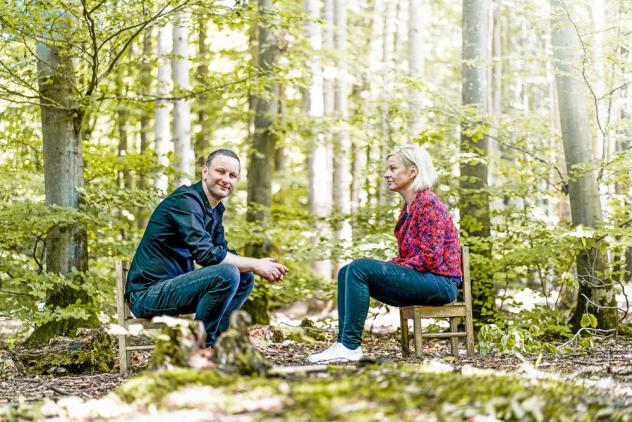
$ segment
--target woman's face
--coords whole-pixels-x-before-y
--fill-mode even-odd
[[[410,186],[415,178],[417,171],[414,166],[407,168],[400,157],[396,156],[390,156],[387,161],[387,168],[384,177],[387,183],[389,190],[400,193],[406,191]]]

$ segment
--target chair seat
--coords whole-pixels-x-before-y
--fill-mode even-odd
[[[466,305],[462,302],[455,302],[440,306],[409,306],[400,308],[402,317],[408,319],[412,319],[416,317],[427,318],[431,318],[464,317],[466,314]]]

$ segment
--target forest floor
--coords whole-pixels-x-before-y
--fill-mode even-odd
[[[632,338],[620,337],[566,354],[521,355],[496,353],[468,358],[462,349],[458,358],[450,355],[447,341],[433,341],[424,343],[424,358],[402,358],[398,337],[395,333],[385,334],[367,333],[363,341],[363,351],[375,364],[370,366],[376,368],[383,367],[381,375],[404,379],[411,377],[411,385],[424,373],[478,374],[480,383],[489,384],[484,377],[489,375],[504,374],[510,379],[546,379],[559,380],[599,395],[585,400],[586,409],[596,403],[612,403],[615,410],[632,408]],[[66,403],[49,411],[49,416],[66,415],[61,419],[128,419],[132,417],[130,411],[112,413],[112,392],[131,377],[142,375],[150,357],[150,352],[138,352],[133,355],[132,370],[120,376],[116,367],[110,374],[74,376],[19,377],[9,380],[0,380],[0,420],[16,418],[8,411],[38,403],[47,398],[49,403]],[[267,327],[253,327],[250,332],[252,341],[273,365],[294,367],[305,365],[307,356],[328,346],[334,340],[331,333],[320,333],[318,341],[306,338],[294,340],[287,338],[275,344]],[[267,414],[283,421],[287,416],[279,407],[281,402],[272,400],[269,396],[282,395],[285,386],[274,381],[275,390],[257,399],[249,398],[250,407],[227,410],[216,406],[210,414],[206,403],[203,411],[185,417],[195,420],[237,420],[256,420]],[[326,419],[361,419],[366,417],[366,413],[357,414],[358,398],[341,407],[348,410],[344,417],[332,417],[332,409],[312,409],[300,414],[294,413],[290,419],[306,420],[317,414]],[[514,410],[491,409],[478,407],[468,414],[493,414],[501,420],[515,419],[533,406],[523,395],[524,409],[514,403],[504,406]],[[423,420],[429,414],[442,419],[446,419],[445,407],[428,409],[428,414],[415,412],[393,415],[394,410],[386,411],[386,419]],[[369,385],[376,376],[375,368],[363,373],[363,368],[347,365],[337,365],[344,374],[335,379],[361,379],[364,375]],[[175,415],[161,413],[144,403],[133,410],[152,420],[169,420]],[[359,400],[362,405],[380,409],[384,401],[372,393],[370,399]],[[513,386],[501,386],[496,394],[503,396],[516,394]],[[333,393],[321,385],[312,394],[329,396]],[[448,409],[454,420],[467,416],[467,412],[456,413]],[[541,420],[543,409],[536,408],[532,420]],[[316,388],[302,377],[301,389]],[[189,411],[201,406],[189,403],[185,406]],[[80,409],[83,403],[84,411],[73,414],[70,408]],[[403,387],[396,380],[393,394]],[[572,405],[581,409],[583,399]],[[293,403],[301,402],[294,391]],[[437,401],[447,393],[437,393]],[[604,415],[608,421],[610,408]],[[242,386],[238,391],[252,388]],[[402,406],[416,406],[406,402]]]

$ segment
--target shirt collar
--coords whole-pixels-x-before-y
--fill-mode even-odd
[[[197,193],[201,196],[202,200],[207,211],[212,214],[214,210],[210,205],[208,198],[205,193],[202,186],[202,181],[199,181],[192,186]],[[217,211],[222,215],[224,211],[224,204],[220,201],[215,209]]]

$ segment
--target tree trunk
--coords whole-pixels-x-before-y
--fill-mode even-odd
[[[385,160],[386,156],[395,145],[392,139],[391,116],[391,111],[388,102],[391,96],[391,91],[393,64],[393,52],[394,48],[393,41],[394,36],[393,29],[396,17],[395,2],[390,0],[384,2],[385,12],[384,10],[383,43],[382,57],[383,67],[382,77],[383,83],[383,94],[385,98],[380,107],[381,129],[381,142],[379,148],[379,159],[382,166],[378,168],[384,168],[383,163]],[[384,177],[379,177],[378,182],[377,197],[378,205],[384,205],[388,203],[391,195],[389,191]]]
[[[151,91],[152,71],[151,59],[152,37],[152,31],[148,30],[143,35],[142,63],[140,66],[140,78],[143,94],[147,94]],[[141,109],[140,126],[140,154],[144,157],[150,147],[150,143],[149,134],[151,130],[150,123],[151,122],[150,111],[145,109]],[[140,207],[138,211],[137,228],[144,229],[147,224],[149,216],[149,210],[145,207]],[[138,172],[138,189],[145,190],[149,188],[149,182],[144,171]]]
[[[326,142],[322,125],[324,114],[324,94],[321,56],[322,38],[319,23],[312,21],[307,21],[305,30],[313,53],[308,65],[311,75],[310,84],[304,95],[305,108],[310,121],[310,138],[308,142],[309,155],[308,160],[309,206],[310,214],[319,220],[327,218],[331,211],[332,193],[330,184],[325,182],[329,179],[331,168],[328,158]],[[321,258],[311,262],[311,268],[322,277],[331,277],[331,261]],[[310,19],[320,19],[320,0],[305,0],[304,9]],[[329,230],[327,221],[316,221],[316,235],[312,237],[312,243],[316,246],[320,241],[320,237],[327,237]]]
[[[409,26],[408,47],[409,75],[412,80],[418,83],[423,82],[425,63],[424,31],[426,24],[432,20],[426,18],[430,7],[426,4],[426,0],[409,0],[409,14],[408,12]],[[412,139],[417,136],[423,127],[423,121],[421,117],[420,110],[422,105],[423,95],[419,89],[414,87],[409,88],[410,102],[410,111],[411,115],[410,119],[409,128],[410,138]]]
[[[158,32],[157,53],[159,64],[157,77],[156,92],[158,99],[156,103],[155,116],[155,148],[158,159],[158,164],[163,167],[169,167],[169,162],[168,155],[171,138],[171,117],[170,108],[171,102],[165,98],[171,93],[171,67],[168,57],[170,53],[172,41],[172,27],[171,23],[167,23],[164,27],[160,28]],[[154,180],[154,186],[166,194],[168,188],[168,177],[164,170],[160,170]]]
[[[174,166],[176,170],[175,186],[190,184],[194,176],[194,168],[195,160],[191,136],[191,105],[190,100],[182,98],[174,101]],[[181,97],[187,95],[191,89],[189,77],[190,66],[189,55],[187,20],[185,14],[179,14],[173,26],[173,46],[172,69],[175,97]]]
[[[125,71],[118,72],[115,79],[116,91],[119,98],[117,102],[116,119],[116,123],[118,131],[118,147],[117,152],[119,163],[123,168],[117,172],[117,188],[129,193],[133,187],[132,175],[125,165],[126,156],[129,148],[128,125],[129,112],[127,108],[129,106],[123,100],[127,95],[127,89],[124,85],[124,81]],[[126,239],[127,235],[127,230],[120,230],[119,233],[122,239]],[[119,218],[123,218],[123,210],[120,208],[118,212]]]
[[[197,102],[197,117],[199,130],[196,134],[193,149],[196,159],[195,168],[200,168],[211,150],[211,122],[207,110],[209,106],[209,96],[205,94],[200,96]],[[196,81],[199,87],[205,88],[209,83],[209,71],[208,67],[209,57],[209,49],[206,42],[207,30],[207,23],[203,21],[199,23],[200,27],[198,31],[198,44],[197,59],[200,60],[196,70]]]
[[[59,206],[79,210],[80,196],[78,190],[84,185],[83,174],[82,134],[83,113],[77,92],[72,58],[55,47],[39,42],[36,46],[38,79],[44,156],[45,197],[47,206]],[[64,224],[53,226],[47,236],[46,243],[46,271],[68,277],[71,271],[84,272],[88,269],[86,228],[81,224]],[[36,328],[27,341],[32,344],[45,343],[52,337],[58,335],[73,335],[78,327],[90,326],[95,327],[100,325],[93,311],[88,320],[70,319],[48,322]],[[87,305],[89,299],[86,293],[67,286],[58,286],[47,293],[46,307],[61,308],[80,302]]]
[[[485,65],[488,47],[487,29],[488,7],[487,0],[463,0],[462,69],[462,105],[467,108],[468,119],[461,124],[461,152],[469,154],[475,154],[478,158],[472,162],[465,161],[460,164],[461,177],[460,182],[461,192],[460,225],[466,242],[471,243],[473,265],[472,268],[474,316],[483,322],[492,322],[495,315],[495,291],[489,262],[491,258],[490,227],[487,162],[488,156],[488,141],[482,119],[486,112],[487,84],[487,71]]]
[[[335,48],[340,58],[337,63],[337,77],[335,82],[334,101],[335,115],[339,123],[335,131],[333,165],[334,169],[332,190],[333,196],[333,208],[335,212],[343,215],[335,229],[335,237],[338,245],[336,249],[349,247],[352,239],[351,227],[347,216],[350,214],[350,201],[351,173],[350,162],[351,144],[349,136],[348,111],[347,55],[347,25],[346,0],[336,0],[334,4],[334,23],[335,27],[334,38]],[[334,257],[334,277],[336,276],[340,265],[339,260]]]
[[[272,23],[269,15],[275,13],[273,7],[272,0],[259,0],[259,7],[262,18],[259,28],[258,36],[259,44],[258,59],[259,63],[258,70],[259,76],[264,84],[266,93],[256,99],[254,136],[248,162],[248,207],[247,220],[253,228],[251,237],[252,241],[247,245],[247,254],[258,258],[270,256],[272,246],[270,240],[266,236],[266,228],[270,223],[270,210],[272,195],[272,180],[276,139],[274,131],[274,123],[277,119],[278,107],[279,86],[274,80],[274,68],[279,52],[276,40],[271,28]],[[266,285],[258,284],[253,294],[244,307],[253,317],[254,323],[268,324],[267,308],[269,297],[269,289]],[[254,312],[252,308],[259,309]]]
[[[578,71],[581,62],[579,41],[562,2],[558,0],[551,0],[552,45],[554,58],[564,152],[569,180],[568,184],[571,207],[572,222],[574,226],[598,227],[602,220],[602,214],[594,171],[581,170],[581,168],[592,161],[591,135],[588,119],[588,110],[586,102],[587,88]],[[577,257],[577,274],[580,284],[576,306],[572,314],[570,322],[576,331],[581,327],[581,319],[584,313],[592,313],[597,317],[599,329],[614,329],[617,324],[617,313],[615,306],[615,292],[613,284],[606,278],[607,258],[603,252],[605,245],[599,242],[588,242],[585,248]]]

